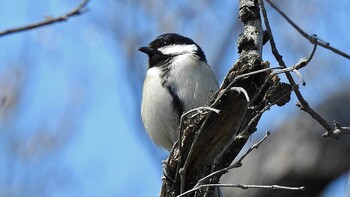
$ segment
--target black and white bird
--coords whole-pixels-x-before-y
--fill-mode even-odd
[[[218,83],[215,74],[207,63],[205,55],[201,48],[192,40],[186,37],[173,33],[168,33],[159,36],[147,46],[138,48],[142,52],[147,54],[149,58],[148,69],[144,83],[142,95],[141,114],[144,126],[148,134],[155,144],[169,151],[178,138],[178,129],[181,115],[189,110],[205,105],[218,88]],[[214,192],[214,197],[222,197],[220,189],[216,188]]]
[[[141,114],[144,126],[148,134],[155,144],[169,151],[178,138],[178,129],[181,115],[189,110],[205,105],[211,95],[213,95],[218,88],[218,83],[215,74],[207,63],[205,55],[201,48],[192,40],[186,37],[173,33],[168,33],[159,36],[147,46],[138,48],[138,50],[148,55],[149,59],[148,64],[148,69],[144,83],[142,95]]]

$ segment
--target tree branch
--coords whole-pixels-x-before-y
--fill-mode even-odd
[[[327,135],[331,135],[332,129],[325,119],[324,119],[316,112],[311,108],[300,92],[299,89],[295,88],[294,92],[297,97],[300,103],[296,105],[302,110],[306,112],[311,116],[321,125],[326,129],[327,133]],[[262,10],[262,14],[265,22],[266,30],[269,36],[269,39],[272,50],[272,52],[280,66],[284,67],[282,68],[287,68],[287,67],[282,57],[278,51],[274,40],[269,22],[263,0],[259,0],[259,3]],[[286,76],[289,82],[292,86],[295,86],[296,84],[293,78],[289,72],[285,72]]]
[[[90,0],[83,0],[77,7],[65,14],[61,16],[57,17],[47,17],[46,20],[39,22],[27,25],[9,29],[5,30],[0,32],[0,37],[7,35],[14,34],[12,33],[17,33],[33,29],[48,25],[60,22],[64,22],[68,20],[71,17],[80,15],[86,12],[85,11],[84,9],[89,1]]]
[[[343,52],[331,46],[330,47],[330,43],[324,41],[318,38],[315,34],[309,35],[298,26],[282,11],[273,3],[269,0],[265,0],[285,19],[294,29],[296,29],[298,33],[299,33],[305,38],[311,42],[311,43],[316,44],[330,50],[335,53],[344,57],[348,59],[350,59],[350,55]]]
[[[250,188],[249,186],[237,184],[217,184],[221,176],[230,169],[241,165],[241,161],[252,149],[234,164],[230,165],[237,156],[251,135],[255,130],[261,116],[274,105],[282,106],[289,101],[291,92],[294,91],[300,103],[300,108],[308,113],[326,129],[328,135],[348,134],[350,129],[336,124],[333,134],[331,127],[321,116],[314,112],[302,96],[290,72],[294,72],[300,77],[303,84],[305,84],[298,70],[306,66],[311,60],[320,41],[317,37],[313,37],[314,48],[308,58],[301,58],[298,63],[288,68],[283,60],[276,47],[263,2],[263,0],[240,0],[239,18],[243,24],[244,29],[238,40],[238,46],[239,58],[229,71],[219,89],[214,96],[208,103],[209,107],[221,112],[215,113],[211,110],[204,113],[196,113],[189,117],[182,116],[179,131],[179,140],[172,150],[167,160],[167,177],[163,178],[161,196],[183,196],[193,192],[195,197],[212,196],[215,187],[231,187]],[[263,42],[263,33],[260,15],[261,8],[273,53],[280,66],[278,71],[273,72],[268,62],[263,62],[261,57]],[[286,74],[290,84],[281,83],[278,76],[281,72]],[[278,188],[283,189],[288,187],[271,185],[258,187],[274,189]],[[296,187],[295,190],[303,190],[305,187]]]
[[[337,138],[341,135],[350,135],[350,127],[342,127],[338,122],[334,120],[333,122],[334,124],[334,128],[335,128],[333,132],[332,130],[332,137],[333,135],[336,139]],[[328,133],[324,133],[323,136],[323,137],[327,137]]]
[[[229,187],[245,189],[255,188],[266,189],[271,189],[276,190],[274,189],[287,190],[301,191],[305,190],[305,188],[304,186],[298,187],[292,187],[276,185],[252,185],[234,184],[204,184],[206,185],[202,185],[197,188],[192,189],[182,194],[177,196],[178,197],[182,197],[194,192],[200,189],[208,187]]]
[[[193,188],[197,185],[198,181],[212,173],[229,166],[236,157],[254,131],[262,114],[278,101],[282,106],[289,99],[282,99],[290,96],[291,87],[285,84],[284,86],[279,81],[277,74],[271,75],[271,70],[268,63],[264,63],[261,58],[263,42],[263,32],[260,17],[260,10],[257,0],[240,0],[240,4],[239,17],[244,26],[244,31],[240,36],[238,43],[238,49],[240,56],[226,76],[220,88],[209,102],[208,106],[220,111],[220,115],[211,111],[186,117],[186,120],[181,119],[180,128],[180,137],[177,144],[171,152],[166,164],[168,177],[164,177],[162,187],[161,196],[177,196]],[[210,188],[199,189],[193,196],[207,196],[212,194],[214,188]],[[220,176],[216,175],[206,180],[203,184],[209,184],[218,183]],[[253,102],[250,98],[254,98]]]

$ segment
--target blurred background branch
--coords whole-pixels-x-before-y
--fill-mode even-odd
[[[31,24],[18,27],[9,29],[2,31],[0,31],[0,37],[3,36],[15,33],[17,33],[33,29],[48,25],[50,25],[59,22],[63,22],[67,21],[70,17],[76,16],[81,14],[84,12],[84,8],[87,4],[89,1],[90,0],[85,0],[79,4],[79,6],[70,11],[65,14],[61,15],[63,16],[54,17],[50,16],[46,16],[46,20],[39,22]]]

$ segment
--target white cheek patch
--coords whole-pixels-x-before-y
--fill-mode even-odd
[[[193,53],[197,51],[198,49],[196,45],[194,44],[190,44],[192,45],[171,45],[159,48],[158,50],[162,53],[166,55],[176,55],[188,53]]]

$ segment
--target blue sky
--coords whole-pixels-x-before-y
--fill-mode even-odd
[[[212,11],[198,12],[188,24],[174,23],[164,24],[163,30],[156,25],[156,18],[144,8],[135,3],[108,0],[103,2],[92,0],[88,6],[89,10],[86,14],[69,19],[67,22],[0,38],[0,76],[8,76],[11,83],[21,84],[16,109],[9,115],[2,115],[0,121],[0,132],[9,132],[8,137],[14,136],[19,139],[18,146],[31,147],[27,137],[33,134],[43,133],[49,137],[32,142],[37,143],[56,137],[65,143],[49,143],[37,157],[23,161],[12,157],[5,153],[0,156],[8,162],[8,166],[0,166],[0,173],[12,168],[14,175],[10,184],[11,188],[20,187],[26,194],[42,192],[47,196],[157,196],[161,183],[161,160],[166,158],[166,152],[157,148],[149,141],[142,128],[139,115],[142,78],[145,74],[147,66],[147,58],[142,54],[126,51],[148,43],[155,37],[165,31],[174,31],[194,38],[206,53],[209,64],[221,50],[217,43],[225,31],[232,18],[237,19],[237,5],[228,1],[220,4],[213,3]],[[318,9],[294,7],[288,8],[288,14],[310,33],[315,33],[336,47],[349,53],[350,37],[344,36],[349,34],[348,12],[339,11],[335,4],[320,1]],[[350,70],[350,62],[323,49],[319,49],[312,67],[318,69],[307,69],[301,70],[309,86],[300,88],[313,106],[319,103],[329,94],[346,85]],[[46,16],[56,16],[66,12],[77,5],[80,1],[30,1],[19,0],[3,2],[0,8],[0,30],[42,20]],[[272,28],[276,33],[276,40],[289,65],[294,64],[301,56],[306,56],[313,46],[293,41],[296,37],[302,38],[293,30],[274,26],[273,23],[286,26],[282,19],[277,18],[275,12],[271,11]],[[270,126],[276,126],[287,117],[299,113],[293,105],[294,100],[285,108],[273,108],[262,120],[258,130],[264,130]],[[237,57],[236,34],[229,40],[230,44],[222,54],[222,60],[216,72],[220,81]],[[35,181],[44,187],[43,191],[38,191],[25,184],[28,180]],[[179,1],[170,16],[175,16],[186,2]],[[265,59],[276,65],[268,51],[270,47],[265,47]],[[270,124],[269,119],[278,113],[279,119],[275,122]],[[298,15],[297,9],[303,9],[310,15]],[[136,36],[129,42],[125,42],[127,34]],[[130,62],[136,62],[139,67],[130,69]],[[349,4],[345,1],[338,2],[342,8]],[[297,53],[288,53],[298,48],[303,48]],[[222,25],[209,26],[218,20]],[[327,18],[322,15],[326,12],[333,14]],[[7,178],[2,177],[0,183],[5,183]],[[200,27],[207,31],[199,31]],[[51,151],[50,146],[56,147]]]

